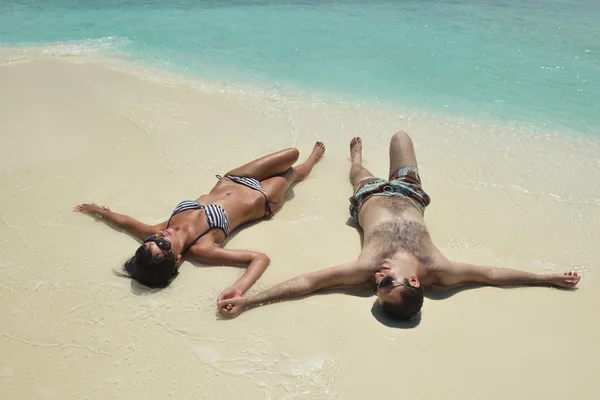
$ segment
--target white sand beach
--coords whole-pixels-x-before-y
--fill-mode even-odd
[[[362,399],[399,397],[409,399],[600,399],[596,365],[600,357],[600,314],[598,225],[600,221],[600,140],[459,121],[410,112],[321,104],[298,98],[237,93],[217,85],[204,89],[180,83],[163,83],[91,58],[31,55],[23,59],[4,52],[0,58],[0,355],[0,399]],[[274,220],[257,223],[232,235],[226,244],[229,248],[257,250],[269,254],[272,263],[250,294],[302,273],[351,260],[360,252],[360,234],[348,221],[349,140],[356,135],[363,137],[365,165],[376,174],[387,174],[389,137],[400,129],[413,136],[424,186],[433,201],[424,215],[434,241],[452,259],[537,272],[576,271],[584,275],[576,291],[536,287],[505,289],[487,287],[428,292],[420,321],[398,324],[381,317],[369,286],[361,290],[340,290],[251,310],[230,321],[216,317],[216,297],[243,273],[239,268],[207,266],[186,262],[171,287],[153,292],[113,273],[137,248],[136,240],[72,209],[77,203],[94,202],[153,224],[166,219],[177,202],[204,194],[216,183],[215,175],[280,148],[297,147],[305,158],[317,139],[326,142],[327,153],[307,180],[297,185]]]

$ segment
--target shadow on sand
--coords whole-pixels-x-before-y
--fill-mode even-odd
[[[416,327],[420,324],[421,320],[421,311],[415,316],[407,321],[397,320],[390,317],[386,314],[380,304],[376,300],[371,308],[371,312],[377,321],[386,326],[391,328],[404,329],[411,329]]]

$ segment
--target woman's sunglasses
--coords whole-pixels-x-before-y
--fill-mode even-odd
[[[392,288],[400,286],[413,287],[408,283],[403,283],[395,281],[394,281],[392,277],[388,276],[384,278],[376,285],[375,293],[377,293],[379,289],[390,286],[392,286]]]
[[[159,248],[160,249],[166,251],[171,252],[171,246],[172,248],[170,241],[164,238],[157,238],[156,235],[152,235],[145,239],[143,243],[147,243],[152,242],[156,244]]]

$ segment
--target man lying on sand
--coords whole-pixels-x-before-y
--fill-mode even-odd
[[[325,145],[317,141],[311,154],[305,162],[295,167],[291,166],[299,159],[298,149],[287,149],[258,159],[228,172],[214,187],[209,194],[202,195],[195,200],[184,200],[176,206],[168,220],[156,225],[148,225],[126,215],[119,214],[94,204],[81,204],[76,206],[75,210],[103,220],[123,230],[141,240],[142,244],[123,267],[127,275],[148,287],[166,287],[177,274],[180,263],[185,256],[205,263],[248,267],[239,281],[219,295],[219,300],[243,295],[264,272],[270,261],[267,255],[254,251],[225,249],[221,247],[226,237],[240,225],[252,221],[270,217],[282,207],[285,201],[285,194],[291,185],[304,179],[324,153]]]
[[[405,132],[398,132],[391,138],[389,180],[377,178],[362,166],[362,140],[354,137],[350,145],[351,164],[350,181],[354,188],[354,194],[350,199],[350,213],[364,230],[364,241],[362,250],[357,260],[326,269],[305,274],[277,285],[253,296],[218,300],[219,313],[227,317],[234,317],[246,309],[278,301],[300,297],[317,291],[334,287],[360,285],[370,282],[375,283],[378,300],[387,314],[395,319],[406,320],[419,313],[423,303],[423,288],[433,286],[451,286],[468,283],[499,286],[530,285],[550,285],[565,288],[574,288],[581,278],[575,272],[543,275],[503,268],[479,266],[448,260],[433,243],[423,221],[423,213],[430,200],[429,196],[423,191],[412,141]]]

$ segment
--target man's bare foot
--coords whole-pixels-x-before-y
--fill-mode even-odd
[[[362,139],[359,137],[354,137],[351,141],[350,145],[350,149],[351,159],[352,163],[362,163]]]
[[[581,278],[577,272],[566,272],[563,274],[551,274],[551,283],[556,286],[564,288],[572,288],[577,285]]]
[[[321,159],[323,156],[325,152],[326,148],[324,143],[318,140],[315,144],[311,154],[309,158],[313,158],[315,162]]]

